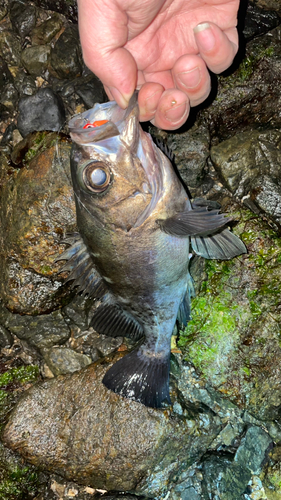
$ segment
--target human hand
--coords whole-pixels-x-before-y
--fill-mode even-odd
[[[211,88],[209,70],[219,74],[230,66],[238,49],[238,36],[236,28],[239,0],[78,0],[79,30],[84,60],[86,64],[103,82],[108,97],[115,100],[122,108],[126,108],[130,98],[136,88],[140,89],[138,98],[140,110],[140,122],[149,120],[157,127],[170,130],[178,129],[186,120],[191,106],[195,106],[206,100]]]

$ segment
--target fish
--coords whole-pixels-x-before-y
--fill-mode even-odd
[[[99,333],[114,337],[123,336],[138,341],[136,347],[110,367],[102,380],[106,388],[126,398],[132,399],[148,407],[159,408],[171,403],[169,391],[170,351],[172,332],[177,321],[184,327],[190,319],[190,304],[193,286],[189,271],[190,251],[207,259],[230,259],[247,251],[243,242],[228,229],[230,218],[204,201],[192,202],[172,163],[172,157],[167,148],[155,144],[149,134],[143,131],[139,123],[139,111],[136,92],[132,97],[126,110],[121,109],[114,101],[96,105],[91,109],[71,118],[69,128],[73,143],[70,161],[72,180],[75,197],[78,232],[68,239],[69,246],[58,258],[66,261],[61,270],[70,272],[67,278],[78,291],[100,302],[89,324]]]

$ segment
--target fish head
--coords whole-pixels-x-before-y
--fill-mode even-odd
[[[91,224],[98,226],[129,231],[133,228],[139,228],[157,209],[157,204],[167,190],[173,191],[176,184],[170,176],[176,177],[169,161],[153,142],[149,134],[144,133],[139,124],[139,112],[136,92],[131,99],[127,110],[122,110],[114,101],[103,104],[97,104],[91,109],[72,118],[69,123],[70,134],[74,143],[71,158],[71,167],[74,190],[76,201],[78,225],[81,232],[81,226]]]

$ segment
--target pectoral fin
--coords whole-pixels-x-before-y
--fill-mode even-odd
[[[110,304],[104,303],[99,306],[94,315],[91,321],[91,325],[98,333],[113,337],[122,336],[128,337],[138,341],[144,334],[142,326],[138,322],[131,314],[124,310],[117,304]]]
[[[227,260],[235,257],[242,254],[247,253],[246,245],[241,241],[238,237],[232,233],[228,229],[224,229],[224,230],[216,234],[209,236],[202,237],[200,236],[195,237],[191,237],[191,244],[193,249],[196,254],[201,256],[207,259],[214,259]]]
[[[220,214],[218,210],[207,210],[206,207],[197,207],[196,209],[179,213],[167,219],[159,219],[156,221],[162,230],[168,234],[179,237],[198,236],[205,236],[213,234],[225,226],[232,219],[224,215],[226,214]]]

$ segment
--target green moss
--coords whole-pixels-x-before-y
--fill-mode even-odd
[[[33,498],[36,493],[38,486],[38,475],[34,468],[30,467],[21,467],[16,464],[13,465],[5,463],[6,464],[0,463],[0,496],[1,500],[24,500]]]
[[[39,371],[38,366],[29,365],[27,366],[13,367],[8,370],[0,375],[0,387],[2,388],[7,386],[12,383],[17,383],[24,384],[28,382],[33,382],[38,379]]]

